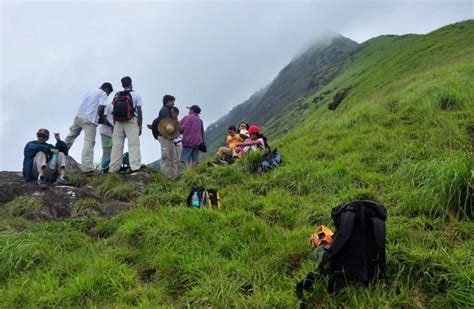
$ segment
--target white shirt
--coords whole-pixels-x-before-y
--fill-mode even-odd
[[[77,116],[81,118],[85,119],[97,126],[98,124],[98,114],[97,110],[99,105],[107,106],[108,97],[105,91],[101,89],[95,89],[88,92],[83,99],[78,111]]]
[[[140,95],[134,91],[132,91],[130,92],[132,99],[133,107],[136,108],[138,106],[143,106],[143,104],[142,99]]]
[[[112,124],[114,123],[113,121],[113,117],[112,113],[113,109],[113,105],[110,103],[105,107],[104,114],[105,114],[108,121]],[[112,137],[112,129],[108,126],[104,124],[100,124],[99,127],[99,133],[102,134]]]

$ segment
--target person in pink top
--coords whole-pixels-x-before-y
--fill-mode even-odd
[[[248,133],[250,137],[248,138],[243,142],[237,144],[238,154],[240,158],[247,152],[251,151],[260,150],[265,150],[266,148],[265,142],[263,138],[260,134],[260,129],[257,125],[253,125],[248,129]]]
[[[182,119],[179,123],[180,132],[182,133],[182,147],[181,160],[184,164],[186,169],[189,170],[194,171],[198,162],[199,151],[198,147],[204,140],[204,129],[202,120],[198,117],[201,112],[200,106],[194,105],[189,108],[189,114]]]

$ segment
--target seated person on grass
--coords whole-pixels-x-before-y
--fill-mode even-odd
[[[238,155],[240,159],[246,152],[258,150],[264,150],[266,149],[266,145],[265,141],[263,137],[260,133],[260,129],[257,125],[253,125],[248,129],[248,133],[250,137],[248,138],[243,142],[237,144],[236,151]]]
[[[55,181],[59,172],[59,183],[67,185],[70,183],[68,178],[65,176],[66,168],[66,159],[65,157],[68,153],[68,148],[64,141],[61,140],[59,133],[55,133],[54,135],[57,142],[55,146],[45,143],[49,138],[49,131],[43,128],[38,130],[37,134],[37,140],[32,141],[27,143],[24,149],[23,174],[25,180],[30,181],[36,179],[38,184],[41,189],[46,189],[47,185],[46,182],[51,182]]]
[[[220,160],[224,160],[226,155],[233,156],[231,157],[237,156],[235,149],[238,143],[244,142],[243,141],[243,140],[239,134],[237,134],[236,126],[232,125],[228,127],[228,131],[229,135],[227,137],[226,141],[227,147],[220,147],[217,152],[218,159]]]
[[[245,122],[241,121],[239,125],[239,134],[242,138],[244,140],[249,137],[248,134],[249,125]]]

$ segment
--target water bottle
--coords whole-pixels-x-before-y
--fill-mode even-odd
[[[196,191],[194,191],[192,198],[192,205],[195,207],[199,208],[200,204],[198,195]]]

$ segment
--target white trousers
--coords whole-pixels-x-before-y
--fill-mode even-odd
[[[84,131],[84,143],[82,151],[81,162],[81,170],[84,172],[95,170],[93,162],[94,154],[94,150],[96,134],[96,126],[92,123],[87,120],[80,117],[76,116],[72,125],[69,133],[65,140],[65,142],[69,150],[71,148],[75,140],[80,134],[83,129]]]
[[[137,122],[137,118],[135,117],[128,121],[116,121],[114,127],[112,139],[112,143],[111,162],[109,172],[115,172],[119,171],[122,163],[125,138],[127,138],[128,142],[128,150],[129,154],[130,168],[134,171],[140,169],[141,163],[140,143],[139,136],[139,128]]]

